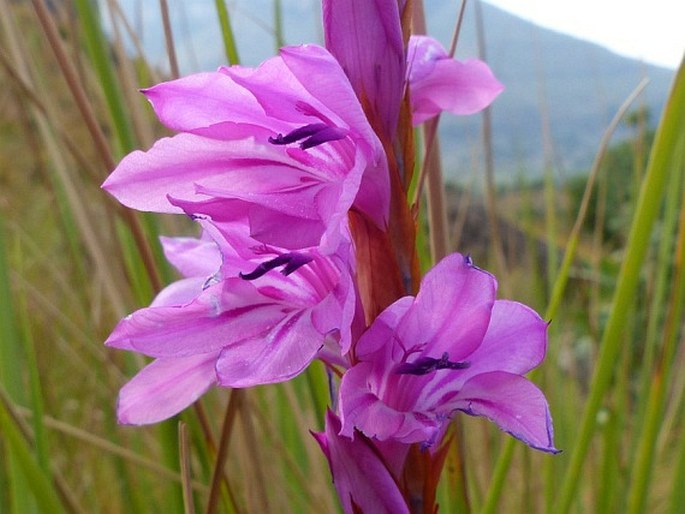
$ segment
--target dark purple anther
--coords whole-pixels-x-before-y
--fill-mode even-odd
[[[269,142],[276,145],[284,145],[300,141],[300,148],[304,150],[314,147],[327,142],[343,139],[347,134],[347,130],[322,123],[315,123],[298,128],[285,135],[279,134],[275,137],[270,137]]]
[[[411,363],[404,363],[398,366],[395,372],[399,374],[425,375],[431,372],[443,369],[449,369],[456,370],[468,368],[471,364],[468,362],[457,362],[449,361],[449,356],[447,352],[442,354],[441,359],[437,359],[429,357],[422,357]]]
[[[262,276],[269,271],[278,267],[283,266],[281,273],[286,276],[292,273],[302,266],[306,264],[312,260],[312,257],[295,252],[284,254],[260,264],[250,273],[239,273],[239,275],[242,279],[249,280],[253,280]]]

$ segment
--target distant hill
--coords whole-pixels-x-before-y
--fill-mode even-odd
[[[543,165],[541,106],[547,108],[556,168],[561,173],[571,173],[588,168],[596,151],[602,132],[621,103],[645,75],[652,80],[635,107],[645,104],[652,113],[652,120],[656,121],[664,103],[674,72],[617,55],[599,46],[542,28],[487,4],[483,4],[487,61],[507,89],[493,105],[495,165],[500,179],[505,180],[524,171],[530,177],[540,176]],[[178,54],[184,72],[212,69],[225,62],[213,1],[205,0],[196,2],[170,1]],[[274,54],[273,19],[273,0],[229,0],[228,4],[242,62],[250,66]],[[446,175],[451,178],[469,176],[475,162],[480,167],[480,117],[442,116],[443,151]],[[319,0],[282,0],[284,36],[286,44],[322,41]],[[122,1],[135,26],[142,28],[144,46],[152,62],[166,67],[164,43],[157,3],[138,0]],[[429,31],[447,46],[455,23],[459,2],[448,0],[425,0]],[[456,56],[463,59],[477,55],[473,2],[468,6]]]
[[[525,169],[529,175],[537,175],[543,167],[541,104],[547,109],[556,169],[565,173],[571,173],[588,168],[597,149],[601,135],[618,108],[643,77],[649,77],[650,83],[633,107],[648,106],[655,123],[665,101],[674,72],[617,55],[597,45],[539,27],[487,4],[483,4],[487,61],[506,89],[493,105],[493,129],[496,166],[501,177]],[[427,1],[433,33],[445,41],[449,41],[456,16],[456,2]],[[457,119],[451,116],[443,116],[443,136],[449,141],[479,141],[480,119]],[[472,4],[467,10],[457,52],[457,58],[476,55],[474,9]],[[459,150],[446,156],[448,167],[455,171],[464,167],[462,163],[469,163],[473,152],[460,144]]]

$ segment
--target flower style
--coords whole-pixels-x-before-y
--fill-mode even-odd
[[[248,217],[251,236],[260,242],[294,250],[316,246],[329,253],[336,250],[348,210],[353,206],[366,214],[382,229],[386,226],[389,204],[389,182],[386,159],[380,142],[371,128],[349,82],[336,60],[323,48],[313,45],[283,48],[279,56],[266,61],[256,68],[224,67],[213,73],[201,73],[161,84],[143,91],[163,124],[179,133],[172,137],[160,139],[148,152],[136,151],[126,156],[102,186],[126,206],[146,211],[181,212],[177,202],[185,202],[190,214],[201,215],[220,207],[223,222]]]
[[[552,425],[548,406],[543,394],[536,386],[522,376],[540,363],[545,355],[547,325],[534,311],[520,303],[495,299],[496,281],[491,275],[472,265],[469,259],[455,253],[440,262],[423,278],[418,296],[401,298],[382,312],[356,344],[355,353],[358,363],[345,373],[340,387],[339,396],[343,435],[352,436],[355,428],[371,438],[430,446],[439,441],[454,411],[490,418],[500,428],[534,448],[554,453]]]
[[[334,254],[325,257],[315,248],[300,252],[291,252],[261,244],[250,238],[246,223],[222,224],[220,232],[213,224],[204,223],[213,240],[163,240],[170,261],[189,277],[172,284],[161,292],[150,307],[138,310],[120,322],[106,341],[107,346],[138,352],[157,358],[121,389],[117,415],[121,423],[140,424],[157,422],[176,414],[192,403],[211,386],[244,387],[287,380],[300,373],[325,347],[329,353],[347,351],[351,343],[351,328],[354,324],[356,298],[350,270],[350,243],[343,240]]]

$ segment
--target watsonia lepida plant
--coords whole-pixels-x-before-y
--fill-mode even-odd
[[[435,39],[410,35],[410,3],[402,1],[323,0],[326,49],[312,44],[286,48],[256,68],[233,66],[156,85],[143,91],[163,124],[178,133],[125,157],[102,186],[126,206],[145,211],[187,214],[202,227],[202,238],[163,239],[167,259],[186,277],[164,288],[150,305],[121,320],[106,342],[109,346],[139,352],[155,359],[122,389],[118,403],[119,422],[131,424],[155,423],[179,413],[213,386],[240,388],[285,381],[301,373],[315,358],[323,362],[330,375],[331,401],[323,432],[314,434],[328,460],[344,512],[433,512],[449,423],[457,411],[488,418],[508,433],[539,450],[555,453],[549,408],[542,392],[523,375],[540,364],[546,352],[547,324],[535,311],[517,302],[496,299],[497,281],[465,256],[453,253],[420,278],[415,250],[416,220],[406,201],[415,159],[411,128],[444,111],[470,115],[488,106],[503,88],[482,61],[453,61]]]

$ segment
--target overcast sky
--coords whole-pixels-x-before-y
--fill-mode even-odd
[[[549,28],[595,42],[610,49],[619,54],[644,60],[652,63],[675,68],[679,65],[685,51],[685,0],[486,0],[490,3],[535,23]]]

